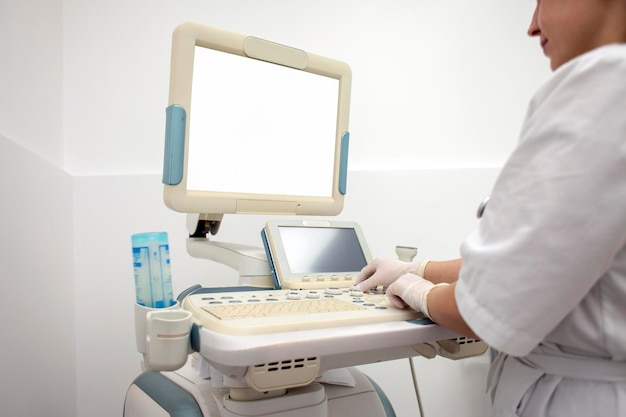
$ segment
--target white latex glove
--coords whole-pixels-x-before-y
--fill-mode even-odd
[[[411,274],[424,276],[424,269],[431,259],[426,259],[421,262],[405,262],[392,259],[379,258],[375,259],[363,268],[359,274],[354,285],[356,290],[367,291],[380,285],[387,286],[405,274]]]
[[[386,294],[390,302],[398,308],[403,308],[407,306],[417,311],[421,311],[426,317],[431,318],[428,310],[427,297],[431,290],[440,286],[450,285],[446,283],[435,284],[419,276],[410,273],[401,276],[391,284],[387,289]]]
[[[423,261],[420,263],[399,261],[394,259],[380,258],[373,261],[361,270],[355,282],[354,288],[365,292],[378,286],[388,286],[400,277],[408,273],[416,274],[423,274],[424,266],[429,261]]]

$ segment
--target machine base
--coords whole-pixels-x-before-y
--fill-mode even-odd
[[[124,417],[257,417],[266,416],[295,417],[358,417],[366,415],[373,417],[395,417],[395,413],[387,397],[377,384],[356,368],[346,368],[356,382],[354,387],[329,384],[313,383],[307,386],[288,390],[286,394],[276,397],[250,401],[235,401],[229,398],[228,391],[222,388],[213,388],[209,380],[193,381],[174,372],[162,373],[144,373],[138,376],[128,389],[124,406]]]

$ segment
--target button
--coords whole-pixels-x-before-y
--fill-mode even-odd
[[[332,281],[337,281],[339,280],[339,276],[335,275],[332,275],[331,278]]]
[[[363,297],[364,295],[364,294],[361,290],[357,290],[351,289],[349,292],[350,296],[355,297]]]
[[[287,299],[292,300],[298,300],[302,298],[302,294],[298,291],[289,291],[287,294]]]
[[[329,295],[341,295],[343,291],[339,288],[329,288],[325,290],[325,293]]]
[[[325,279],[325,277],[321,275],[318,275],[316,279],[318,280],[316,281],[324,281]]]
[[[309,282],[311,279],[311,277],[307,275],[306,275],[302,277],[302,281],[305,282]]]
[[[310,291],[306,293],[306,298],[312,299],[316,299],[320,297],[320,296],[319,292],[315,291]]]

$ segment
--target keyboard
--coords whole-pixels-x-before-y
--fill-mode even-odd
[[[204,327],[216,332],[237,335],[248,335],[295,331],[394,321],[410,320],[424,318],[423,314],[410,309],[397,309],[389,302],[384,294],[375,292],[364,293],[344,288],[328,288],[321,290],[268,290],[200,293],[190,295],[183,301],[183,308],[191,311],[196,319],[200,321]]]

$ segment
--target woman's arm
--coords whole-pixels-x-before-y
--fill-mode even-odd
[[[424,270],[424,278],[436,284],[441,283],[454,283],[458,278],[462,262],[461,258],[457,259],[444,261],[428,261]]]
[[[454,294],[456,283],[452,284],[433,288],[428,295],[427,300],[429,314],[433,321],[440,325],[449,329],[461,335],[475,339],[479,339],[469,327],[459,312]]]

